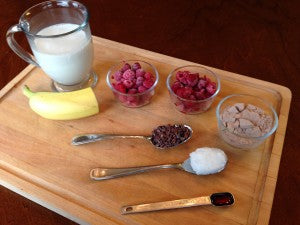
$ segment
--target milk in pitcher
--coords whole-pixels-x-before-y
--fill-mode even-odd
[[[40,38],[36,38],[32,46],[33,53],[38,63],[45,72],[47,74],[56,82],[65,85],[72,85],[77,84],[89,78],[88,74],[91,72],[93,57],[93,50],[91,37],[82,30],[80,30],[73,33],[60,37]],[[37,35],[47,36],[63,34],[74,30],[79,27],[77,24],[65,23],[57,24],[46,27],[37,33]]]

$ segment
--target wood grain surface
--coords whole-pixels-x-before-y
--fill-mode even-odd
[[[300,110],[299,95],[299,67],[300,55],[299,42],[299,1],[138,1],[81,1],[87,5],[91,13],[91,18],[90,22],[93,35],[99,36],[131,45],[210,66],[246,75],[286,86],[292,90],[293,98],[276,190],[271,217],[270,224],[296,224],[299,219],[299,167],[298,163],[299,155],[297,138],[299,134],[299,121],[296,114]],[[0,199],[1,203],[1,224],[75,224],[70,221],[1,187]],[[2,44],[0,57],[1,61],[0,73],[1,88],[23,69],[27,64],[17,57],[8,47],[5,43],[5,33],[9,26],[15,24],[23,11],[39,1],[1,1],[0,27]],[[26,41],[22,34],[17,38],[22,45],[26,47]]]

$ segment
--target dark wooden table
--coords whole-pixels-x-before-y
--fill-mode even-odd
[[[247,0],[235,1],[207,0],[191,1],[151,0],[117,1],[105,0],[91,1],[86,0],[82,1],[89,9],[91,14],[90,23],[93,35],[102,37],[157,52],[214,67],[246,75],[286,86],[292,90],[293,97],[281,162],[276,190],[270,221],[270,225],[299,224],[300,200],[299,196],[300,188],[300,173],[299,169],[300,152],[299,145],[300,121],[297,115],[300,111],[300,1],[273,1]],[[74,224],[73,222],[18,195],[0,186],[0,224],[21,225],[43,224],[47,225],[68,224]],[[0,57],[0,89],[28,65],[11,51],[6,43],[5,36],[6,30],[12,25],[18,22],[18,18],[26,9],[41,1],[33,0],[0,0],[0,28],[1,32]],[[21,45],[28,48],[24,35],[20,33],[17,37]]]

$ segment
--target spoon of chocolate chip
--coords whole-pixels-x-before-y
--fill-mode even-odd
[[[108,134],[84,134],[73,137],[72,141],[72,145],[80,145],[99,141],[112,139],[119,138],[144,139],[148,141],[157,148],[164,149],[174,147],[184,143],[188,141],[191,137],[193,132],[191,127],[187,125],[176,124],[174,125],[165,125],[159,126],[153,130],[151,136],[135,135],[130,135]]]

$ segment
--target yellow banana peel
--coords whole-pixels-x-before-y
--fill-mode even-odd
[[[95,95],[93,91],[90,87],[80,90],[69,92],[33,92],[25,85],[23,89],[23,94],[29,98],[29,104],[32,110],[41,116],[48,119],[57,120],[70,120],[82,118],[97,114],[99,111],[98,103]]]

